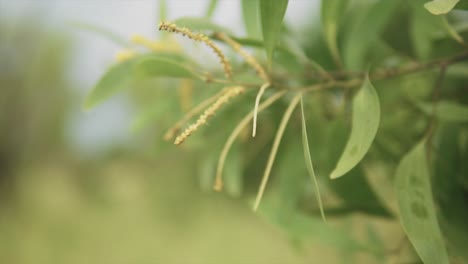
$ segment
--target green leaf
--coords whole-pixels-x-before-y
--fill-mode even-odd
[[[436,116],[439,120],[449,122],[468,122],[468,106],[449,101],[443,101],[440,101],[436,104],[435,113]],[[428,102],[422,103],[417,103],[417,105],[426,115],[431,116],[433,113],[433,104]]]
[[[273,57],[273,53],[278,41],[280,36],[283,19],[288,5],[288,0],[260,0],[260,15],[263,39],[269,65],[271,64]]]
[[[209,19],[210,18],[212,17],[215,10],[218,5],[218,0],[211,0],[208,7],[206,12],[205,17]]]
[[[460,0],[434,0],[424,4],[424,7],[431,13],[435,15],[438,15],[445,14],[451,11],[459,1]]]
[[[261,39],[261,35],[259,15],[259,0],[242,0],[242,9],[243,19],[248,38]]]
[[[181,27],[186,27],[194,31],[210,31],[223,32],[228,34],[232,34],[231,30],[228,29],[222,26],[218,25],[214,23],[209,19],[208,18],[196,17],[182,17],[174,21],[174,23]]]
[[[133,77],[133,68],[135,63],[135,59],[131,59],[113,66],[103,75],[96,85],[88,95],[85,100],[84,105],[84,109],[89,109],[113,95],[123,89],[130,84]]]
[[[329,178],[334,179],[344,175],[359,163],[368,151],[376,135],[380,120],[380,105],[378,96],[368,77],[365,80],[359,91],[355,96],[353,100],[352,126],[351,133],[344,150],[335,168]]]
[[[345,10],[349,1],[347,0],[325,0],[321,2],[321,18],[322,26],[325,36],[328,47],[336,63],[341,64],[341,61],[338,48],[337,40],[338,28],[340,20],[343,16]]]
[[[313,168],[312,161],[310,153],[309,145],[307,135],[308,135],[306,125],[304,110],[302,96],[301,97],[301,107],[302,129],[302,141],[305,161],[306,165],[309,175],[315,186],[315,192],[317,200],[320,210],[323,221],[326,222],[326,219],[324,211],[319,188],[317,179]]]
[[[347,234],[337,229],[330,226],[319,219],[307,216],[306,215],[294,212],[287,214],[271,206],[271,202],[265,202],[259,212],[260,214],[271,222],[287,232],[291,237],[309,240],[315,240],[321,243],[332,247],[335,249],[355,251],[365,251],[372,252],[374,251],[373,247],[364,245],[355,240]]]
[[[224,177],[223,175],[224,183],[224,189],[227,193],[233,197],[239,197],[242,195],[243,183],[243,169],[241,152],[239,146],[235,145],[231,147],[230,152],[226,159],[224,170]]]
[[[431,264],[440,264],[449,263],[448,256],[441,233],[437,220],[431,189],[431,181],[426,158],[425,141],[423,140],[407,154],[401,160],[396,170],[395,185],[400,213],[401,222],[406,233],[412,244],[424,263]]]
[[[141,131],[143,129],[152,122],[158,119],[170,110],[171,102],[170,100],[160,100],[162,101],[155,102],[145,109],[140,113],[137,116],[133,122],[131,128],[132,131],[135,132]]]
[[[164,58],[154,57],[150,57],[139,60],[136,66],[136,71],[140,76],[147,77],[164,77],[185,78],[200,79],[202,78],[189,68],[175,61]]]
[[[366,12],[360,11],[359,14],[358,21],[352,26],[350,31],[347,35],[343,48],[344,48],[343,53],[345,63],[347,68],[355,70],[362,68],[364,66],[365,59],[371,47],[375,47],[380,33],[382,32],[394,13],[400,3],[400,0],[392,0],[390,1],[376,1]],[[373,21],[370,24],[369,21]]]

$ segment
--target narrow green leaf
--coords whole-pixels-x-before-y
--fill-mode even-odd
[[[242,0],[241,5],[242,3],[242,9],[243,19],[248,38],[258,39],[261,39],[260,21],[259,16],[260,15],[259,10],[259,0]]]
[[[194,31],[210,31],[223,32],[228,34],[232,34],[232,31],[222,26],[216,24],[211,21],[210,19],[201,17],[182,17],[174,21],[174,23],[181,27],[186,27]]]
[[[288,0],[260,0],[260,14],[262,33],[265,48],[269,65],[271,65],[274,50],[276,45],[279,40],[283,20],[288,4]]]
[[[111,67],[101,78],[96,85],[88,95],[85,100],[84,105],[84,109],[89,109],[118,92],[130,84],[133,76],[133,68],[136,60],[127,60],[127,61],[117,64]]]
[[[431,189],[431,181],[426,158],[425,141],[423,140],[407,154],[401,160],[396,170],[395,185],[400,213],[401,222],[406,233],[412,244],[424,263],[431,264],[440,264],[449,263],[448,256],[437,220]]]
[[[159,20],[161,21],[165,21],[167,18],[167,5],[166,0],[159,0]]]
[[[211,0],[209,3],[205,16],[205,18],[206,18],[210,19],[213,15],[214,11],[215,11],[217,6],[218,6],[218,0]]]
[[[136,66],[136,71],[139,76],[148,77],[164,77],[185,78],[200,79],[202,78],[189,68],[175,61],[163,58],[152,57],[154,58],[146,58],[139,60]]]
[[[460,0],[434,0],[424,4],[424,7],[431,13],[435,15],[438,15],[445,14],[451,11],[459,1]]]
[[[435,114],[438,119],[442,121],[453,122],[468,122],[468,106],[448,101],[439,101],[436,106]],[[431,116],[433,113],[433,104],[428,102],[422,103],[417,103],[417,106],[427,115]]]
[[[359,163],[368,151],[376,135],[380,120],[380,105],[378,96],[368,77],[367,76],[360,90],[355,96],[353,100],[352,126],[351,133],[344,150],[335,168],[329,178],[334,179],[344,175]]]
[[[323,206],[317,179],[313,168],[312,162],[307,135],[308,135],[306,125],[302,95],[301,98],[301,102],[300,100],[301,107],[302,129],[302,141],[305,161],[306,165],[309,175],[315,186],[315,192],[317,200],[323,221],[326,222],[326,219],[324,211]]]
[[[338,48],[337,40],[338,28],[340,20],[343,16],[345,10],[349,1],[347,0],[325,0],[321,2],[321,20],[323,29],[328,47],[334,59],[337,64],[341,65],[341,61]]]

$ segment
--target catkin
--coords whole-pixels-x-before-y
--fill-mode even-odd
[[[196,122],[190,125],[178,136],[176,138],[174,142],[175,145],[180,145],[190,136],[202,125],[206,124],[207,120],[215,114],[220,107],[227,103],[230,99],[239,95],[245,91],[245,88],[240,86],[235,86],[231,88],[228,88],[224,94],[222,95],[210,106],[200,115]]]
[[[250,54],[243,49],[242,49],[241,45],[226,34],[224,33],[218,33],[214,36],[216,37],[227,44],[232,47],[234,51],[244,58],[249,65],[257,72],[258,76],[266,82],[269,82],[269,78],[265,71],[258,61],[255,58],[255,57]]]
[[[159,25],[159,30],[163,30],[166,31],[180,34],[189,38],[196,41],[202,42],[212,49],[219,59],[223,67],[225,74],[228,79],[232,79],[232,68],[229,61],[219,47],[215,44],[205,35],[201,33],[195,33],[188,29],[184,27],[180,28],[175,23],[161,22]]]

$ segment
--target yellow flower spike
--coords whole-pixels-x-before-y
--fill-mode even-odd
[[[218,111],[220,107],[224,105],[231,99],[241,94],[245,91],[245,88],[241,86],[235,86],[230,88],[226,89],[225,93],[222,95],[210,106],[202,113],[195,123],[190,125],[175,139],[174,144],[179,145],[181,144],[190,136],[201,126],[205,124],[209,118],[210,118]]]
[[[213,41],[205,35],[201,33],[194,33],[190,30],[186,28],[182,28],[176,27],[178,26],[173,23],[161,22],[158,28],[165,31],[177,33],[187,37],[195,41],[203,42],[212,49],[219,59],[221,64],[223,67],[225,75],[228,79],[232,79],[232,68],[229,61],[222,51],[217,45],[213,43]]]
[[[226,34],[224,33],[216,33],[215,37],[219,39],[227,44],[232,47],[234,51],[244,58],[249,65],[254,69],[260,78],[269,83],[269,78],[264,69],[260,64],[255,58],[255,57],[250,54],[244,50],[243,50],[241,45]]]
[[[132,58],[136,56],[137,54],[137,52],[133,50],[129,49],[125,49],[118,51],[115,56],[115,58],[118,62],[122,62]]]

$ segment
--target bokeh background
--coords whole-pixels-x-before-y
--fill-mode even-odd
[[[131,96],[121,94],[90,111],[83,111],[82,104],[84,97],[98,79],[115,60],[115,54],[122,48],[90,29],[94,26],[107,29],[127,39],[136,34],[156,40],[159,36],[156,28],[159,18],[159,1],[153,0],[0,0],[0,263],[22,264],[34,263],[290,263],[333,262],[335,254],[318,241],[311,240],[309,244],[297,244],[283,232],[252,212],[246,200],[200,188],[200,182],[194,175],[194,170],[199,169],[190,153],[173,148],[165,149],[163,153],[152,145],[155,136],[130,130],[135,111]],[[290,1],[286,19],[293,28],[300,28],[317,20],[317,1],[305,0]],[[220,2],[213,18],[215,22],[230,28],[240,35],[244,34],[240,14],[240,1],[225,0]],[[183,16],[199,16],[204,14],[209,1],[193,0],[167,0],[167,17],[173,19]]]

